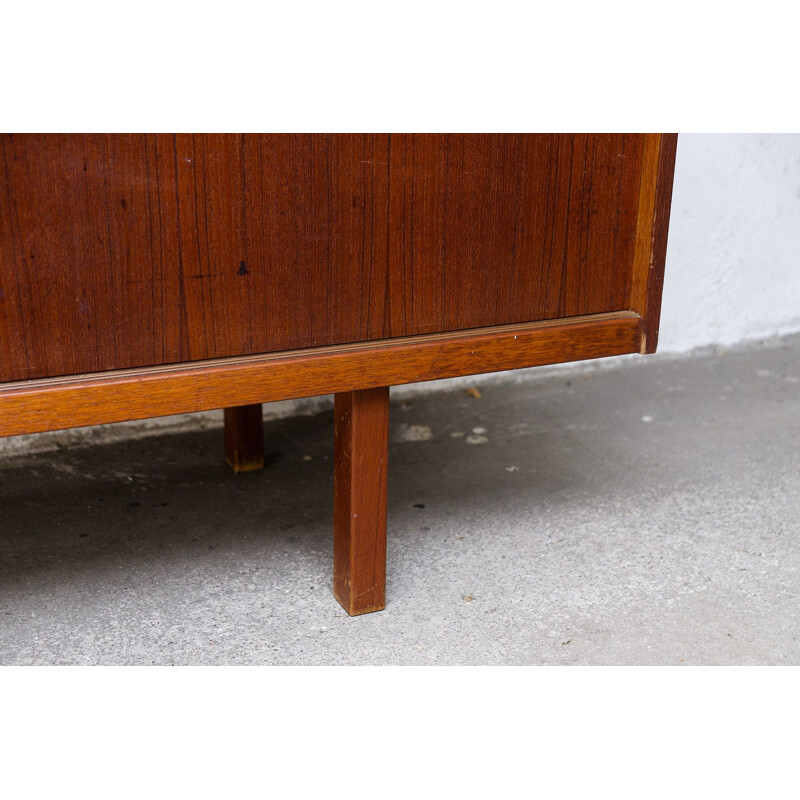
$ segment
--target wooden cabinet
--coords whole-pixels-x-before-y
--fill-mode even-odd
[[[228,457],[234,466],[258,466],[260,424],[255,405],[272,400],[336,393],[337,459],[336,464],[335,587],[350,614],[382,607],[385,558],[385,437],[389,385],[655,349],[676,142],[670,134],[10,135],[3,135],[0,181],[0,436],[226,407]]]

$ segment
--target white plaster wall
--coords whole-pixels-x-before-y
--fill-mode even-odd
[[[679,134],[658,352],[684,352],[694,348],[717,344],[728,345],[751,339],[800,331],[800,134]]]

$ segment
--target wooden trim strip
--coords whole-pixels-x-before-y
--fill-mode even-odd
[[[678,134],[661,134],[656,193],[656,201],[652,227],[649,277],[647,284],[647,303],[644,315],[642,353],[654,353],[657,348],[664,274],[676,155]]]
[[[643,316],[645,315],[650,274],[653,226],[653,220],[657,194],[659,167],[659,157],[662,134],[644,134],[644,144],[641,175],[632,279],[630,291],[629,308]]]
[[[312,396],[637,352],[641,343],[642,321],[637,313],[625,311],[548,321],[314,349],[186,364],[0,384],[0,436],[39,432]]]

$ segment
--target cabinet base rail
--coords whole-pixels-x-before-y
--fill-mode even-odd
[[[262,402],[334,393],[335,397],[335,444],[333,593],[350,616],[385,608],[389,386],[399,384],[637,352],[642,349],[643,329],[641,316],[628,310],[573,318],[396,339],[266,355],[0,384],[0,436],[28,433],[225,408],[225,458],[235,473],[260,468],[264,465]]]

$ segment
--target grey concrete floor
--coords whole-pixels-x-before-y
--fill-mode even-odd
[[[637,358],[610,369],[587,368],[516,378],[508,374],[481,388],[480,399],[460,390],[392,401],[391,420],[387,608],[383,612],[350,619],[332,598],[332,413],[266,422],[268,465],[262,472],[234,476],[222,462],[221,428],[0,458],[0,664],[800,664],[800,335],[701,356]]]

